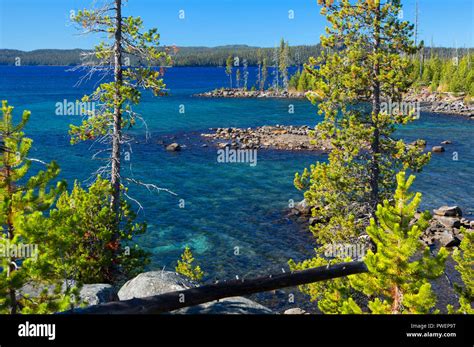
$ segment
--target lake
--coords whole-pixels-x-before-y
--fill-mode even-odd
[[[153,253],[151,269],[173,268],[185,245],[189,245],[207,275],[206,280],[248,277],[270,272],[279,272],[287,268],[287,259],[301,260],[312,256],[314,245],[310,233],[284,216],[290,200],[297,202],[302,199],[302,193],[295,189],[292,182],[294,174],[318,160],[324,160],[324,156],[315,153],[285,152],[259,150],[257,165],[217,162],[217,150],[212,147],[203,147],[200,134],[216,127],[250,127],[279,124],[292,125],[315,125],[319,119],[314,106],[305,100],[263,99],[208,99],[192,97],[193,94],[229,85],[223,68],[171,68],[166,71],[165,79],[170,96],[157,98],[145,94],[141,105],[135,108],[147,121],[150,138],[146,141],[144,125],[132,130],[136,140],[130,153],[131,160],[124,168],[123,175],[166,188],[178,194],[173,196],[164,192],[157,194],[138,187],[130,187],[130,195],[141,202],[144,208],[138,215],[150,225],[148,232],[136,241]],[[17,116],[24,108],[33,111],[26,134],[34,140],[31,156],[46,161],[56,160],[62,169],[61,178],[66,179],[71,187],[75,179],[85,182],[101,164],[91,159],[90,142],[73,146],[69,144],[68,128],[70,123],[80,124],[81,116],[59,116],[55,114],[56,104],[65,100],[73,102],[96,87],[97,79],[88,80],[77,86],[83,72],[72,72],[66,67],[16,67],[0,66],[0,97],[15,107]],[[426,139],[428,149],[444,140],[452,140],[445,153],[434,154],[431,162],[417,178],[414,187],[423,193],[423,208],[430,209],[446,204],[458,204],[466,214],[474,212],[474,199],[472,179],[474,175],[474,122],[463,117],[422,113],[420,119],[398,131],[399,135],[409,141],[419,138]],[[186,146],[181,152],[174,153],[166,152],[160,141],[177,142]],[[256,68],[250,68],[250,86],[255,82]],[[294,115],[287,112],[290,104],[294,105]]]

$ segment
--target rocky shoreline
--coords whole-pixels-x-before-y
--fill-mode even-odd
[[[330,147],[329,141],[324,141],[319,145],[313,144],[309,137],[309,131],[311,130],[309,126],[293,126],[278,125],[274,126],[263,126],[255,128],[221,128],[211,129],[214,133],[203,133],[201,136],[219,148],[223,148],[228,147],[236,149],[271,149],[297,151],[316,151],[327,152]]]
[[[419,103],[420,111],[443,114],[458,115],[466,117],[474,120],[474,104],[466,102],[464,95],[456,95],[452,93],[431,92],[426,88],[419,91],[411,91],[406,94],[403,99],[404,102],[410,102]],[[194,97],[215,98],[277,98],[300,99],[305,99],[306,92],[279,90],[249,90],[233,88],[222,88],[206,92],[193,95]]]
[[[464,236],[461,232],[461,228],[468,230],[474,230],[474,221],[463,217],[462,210],[457,206],[443,206],[433,210],[429,226],[422,235],[420,239],[425,245],[450,248],[458,246],[462,240]],[[312,217],[311,206],[308,205],[305,200],[303,200],[287,211],[287,216],[298,223],[305,229],[310,225],[315,226],[319,223],[324,222]],[[415,216],[415,218],[419,217],[421,212],[418,212]]]
[[[222,88],[220,89],[216,89],[212,91],[202,93],[194,94],[193,97],[218,98],[296,98],[300,99],[305,98],[305,92],[290,91],[282,90],[249,90],[234,88]]]
[[[464,95],[456,95],[452,93],[430,92],[426,87],[420,91],[416,92],[412,91],[408,93],[404,96],[404,101],[409,102],[420,102],[420,111],[424,111],[433,113],[437,113],[463,116],[468,118],[474,120],[474,103],[466,103]]]

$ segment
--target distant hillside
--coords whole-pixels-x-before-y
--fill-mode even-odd
[[[229,46],[207,47],[180,47],[177,52],[173,57],[174,66],[224,66],[226,58],[230,55],[239,57],[242,64],[243,59],[247,59],[249,65],[253,66],[257,65],[258,60],[257,56],[259,51],[267,58],[268,66],[272,65],[272,58],[275,48],[265,48],[253,47],[245,45],[227,45]],[[81,53],[85,51],[80,49],[63,50],[59,49],[45,49],[30,51],[24,51],[8,49],[0,49],[0,65],[14,65],[17,58],[20,58],[21,65],[77,65],[81,63]],[[300,65],[308,61],[309,56],[318,56],[321,49],[320,44],[311,46],[292,46],[290,49],[290,61],[291,65]],[[449,48],[436,47],[434,48],[424,48],[424,56],[429,57],[432,53],[442,58],[453,57],[456,53],[455,49]],[[457,49],[460,58],[467,53],[467,49]],[[132,57],[131,63],[133,66],[134,60]]]

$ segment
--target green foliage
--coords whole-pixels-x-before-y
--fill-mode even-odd
[[[97,101],[98,107],[79,126],[72,125],[70,130],[71,142],[76,143],[80,141],[91,140],[111,133],[114,124],[120,128],[133,126],[136,122],[138,115],[132,110],[132,106],[140,102],[142,90],[146,89],[152,91],[154,95],[162,95],[166,86],[163,81],[163,69],[157,70],[150,67],[154,65],[169,65],[171,61],[168,51],[159,47],[161,37],[155,28],[143,32],[143,20],[139,17],[123,17],[119,18],[121,26],[121,41],[117,42],[115,34],[118,25],[116,17],[115,8],[109,8],[105,11],[85,9],[78,11],[73,21],[86,31],[107,33],[108,41],[102,42],[96,46],[91,58],[94,63],[108,69],[112,66],[117,67],[117,63],[114,59],[117,55],[121,57],[118,63],[122,73],[114,72],[114,81],[100,84],[98,88],[91,94],[83,97],[82,102]],[[126,66],[122,60],[126,57],[136,57],[135,65]]]
[[[195,260],[191,251],[189,247],[186,246],[180,260],[177,261],[177,265],[175,269],[177,273],[179,273],[191,279],[196,281],[200,281],[204,274],[199,265],[193,265]]]
[[[292,76],[290,80],[289,85],[290,89],[292,89],[301,92],[306,92],[306,91],[314,89],[313,78],[311,74],[310,74],[305,70],[301,71],[303,72],[298,71],[294,74]]]
[[[243,45],[224,45],[226,46],[208,47],[181,47],[172,54],[173,62],[173,66],[210,66],[221,67],[225,65],[225,61],[229,54],[235,55],[247,60],[250,66],[258,66],[258,61],[262,62],[263,57],[270,59],[274,48],[262,48]],[[22,65],[42,65],[69,66],[81,64],[81,54],[90,51],[81,49],[44,49],[29,51],[23,51],[11,49],[0,49],[0,65],[14,65],[17,57],[21,59]],[[296,63],[299,61],[308,61],[309,57],[314,57],[319,55],[321,51],[320,43],[315,45],[305,45],[291,46],[290,57],[290,63]],[[426,47],[424,55],[426,59],[434,55],[443,60],[452,58],[456,53],[454,48],[442,47]],[[468,54],[468,48],[457,48],[457,54],[462,57]],[[136,57],[129,55],[124,56],[130,59],[131,65],[137,65],[139,61]]]
[[[149,261],[148,254],[138,247],[133,241],[134,237],[146,232],[146,223],[135,223],[135,215],[126,201],[122,200],[120,205],[119,216],[120,226],[118,235],[116,235],[115,222],[115,213],[110,204],[110,200],[112,192],[110,182],[99,177],[86,191],[76,182],[71,192],[63,192],[50,214],[49,225],[45,225],[45,229],[53,230],[54,234],[49,237],[56,238],[62,247],[58,247],[56,257],[62,260],[57,271],[69,274],[71,278],[84,283],[116,283],[127,279],[140,273]]]
[[[288,76],[289,56],[290,52],[289,43],[284,41],[283,37],[280,42],[279,55],[278,63],[279,62],[278,68],[282,79],[283,85],[285,89],[288,89],[288,82],[289,84]]]
[[[455,284],[455,289],[459,297],[459,309],[455,310],[450,304],[448,307],[448,313],[470,314],[474,313],[473,305],[474,299],[474,233],[463,228],[461,231],[464,237],[459,247],[454,250],[453,257],[457,264],[456,269],[460,273],[464,286]]]
[[[470,96],[474,96],[474,70],[472,67],[474,63],[474,56],[467,54],[459,59],[457,65],[455,58],[451,58],[441,59],[437,56],[430,57],[429,59],[424,60],[422,65],[417,59],[414,60],[413,69],[411,73],[411,77],[417,86],[421,86],[430,87],[431,91],[463,93]],[[422,73],[420,78],[420,69]]]
[[[29,174],[33,163],[28,157],[32,144],[32,140],[24,136],[23,130],[30,116],[30,111],[24,111],[21,120],[17,125],[13,123],[13,107],[9,106],[6,101],[2,101],[2,109],[3,115],[0,125],[0,138],[3,142],[0,154],[0,245],[2,253],[0,259],[0,313],[50,313],[67,307],[71,301],[70,294],[75,293],[73,288],[65,292],[60,290],[63,279],[55,275],[54,270],[59,262],[58,258],[54,256],[54,250],[58,246],[50,237],[49,229],[44,230],[40,228],[47,219],[44,214],[53,204],[57,196],[65,187],[64,182],[58,182],[56,186],[50,187],[50,183],[59,175],[59,168],[55,162],[46,165],[46,169],[35,174]],[[43,290],[38,297],[29,297],[20,289],[28,283],[32,283],[43,288],[54,287],[54,291]]]
[[[331,149],[327,162],[318,162],[300,175],[296,173],[294,183],[298,189],[307,190],[303,195],[312,208],[312,215],[321,222],[310,228],[320,242],[335,241],[349,241],[364,231],[368,223],[368,217],[373,216],[378,203],[393,193],[396,172],[409,168],[417,172],[429,161],[430,155],[417,146],[408,145],[393,136],[396,127],[414,120],[414,114],[392,114],[381,109],[382,100],[400,101],[403,94],[410,87],[410,61],[405,57],[415,51],[410,39],[413,26],[397,18],[401,7],[400,0],[384,3],[357,0],[354,4],[348,1],[324,4],[321,13],[325,15],[329,23],[326,29],[326,36],[320,36],[324,50],[318,59],[311,58],[310,63],[305,65],[305,73],[311,76],[311,90],[307,95],[312,102],[318,105],[318,113],[325,117],[311,134],[314,142],[322,142]],[[361,101],[371,102],[370,109]]]
[[[415,177],[411,175],[407,180],[403,171],[397,175],[398,186],[393,197],[393,202],[385,200],[383,205],[378,205],[376,214],[378,223],[373,218],[367,228],[367,233],[376,245],[376,252],[369,250],[364,259],[368,269],[367,273],[360,274],[332,280],[322,283],[309,284],[301,287],[303,292],[310,295],[313,301],[318,301],[318,307],[324,313],[361,313],[365,312],[377,314],[420,313],[424,314],[432,312],[437,300],[428,280],[439,277],[443,273],[448,252],[442,247],[436,256],[432,256],[428,248],[424,246],[419,239],[422,232],[428,227],[429,213],[425,211],[414,223],[414,217],[421,200],[421,193],[409,193],[409,189]],[[329,260],[319,257],[297,264],[290,260],[290,266],[292,270],[298,270],[326,265]],[[340,262],[344,259],[335,258],[330,263]],[[360,298],[356,303],[354,297]]]
[[[232,79],[233,63],[233,59],[232,55],[229,55],[226,61],[226,67],[225,71],[227,76],[229,76],[230,89],[231,87],[232,89]]]

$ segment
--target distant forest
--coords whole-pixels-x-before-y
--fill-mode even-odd
[[[228,56],[238,57],[241,65],[246,59],[249,66],[254,66],[258,65],[258,56],[266,57],[268,62],[271,62],[277,48],[265,48],[253,47],[245,45],[227,45],[229,46],[207,47],[180,47],[175,50],[171,49],[173,60],[173,66],[225,66],[225,62]],[[7,49],[0,49],[0,65],[55,65],[68,66],[81,64],[81,53],[88,51],[79,49],[62,50],[60,49],[43,49],[26,52],[26,51]],[[307,62],[309,57],[319,55],[321,48],[319,44],[315,45],[299,46],[291,46],[289,53],[289,66],[298,66]],[[456,56],[461,57],[468,53],[468,49],[464,48],[455,49],[453,48],[435,47],[433,48],[425,47],[421,53],[428,58],[433,54],[441,58],[448,58]],[[130,64],[135,65],[136,61],[130,57]]]

